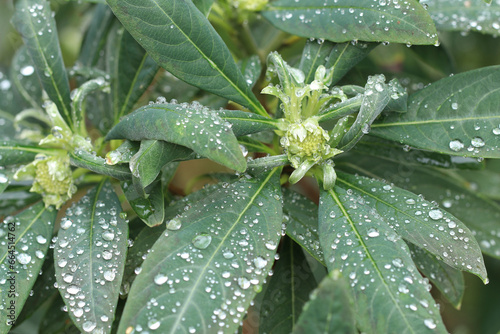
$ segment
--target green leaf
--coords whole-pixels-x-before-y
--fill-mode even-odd
[[[215,0],[193,0],[193,3],[198,9],[203,14],[208,17],[208,15],[210,12],[211,7],[214,1]]]
[[[0,166],[0,195],[2,194],[12,181],[16,170],[16,168],[5,168],[7,167]]]
[[[139,178],[141,187],[144,188],[151,184],[159,174],[162,167],[168,163],[179,159],[183,159],[191,156],[192,151],[186,147],[170,143],[160,140],[143,140],[141,142],[139,151],[130,159],[130,169],[134,177]]]
[[[193,85],[215,94],[236,102],[263,116],[267,116],[267,113],[252,92],[233,59],[227,47],[206,18],[195,6],[191,1],[167,1],[149,0],[145,2],[141,0],[133,0],[126,2],[115,0],[107,0],[108,4],[125,27],[158,64],[182,80]]]
[[[319,117],[318,121],[321,122],[346,116],[354,113],[360,110],[364,97],[361,94],[341,102],[336,103],[332,106],[327,108],[321,112],[318,116]]]
[[[372,207],[359,202],[358,198],[337,184],[333,190],[321,191],[319,210],[319,231],[320,241],[329,271],[340,270],[345,277],[349,279],[357,317],[358,327],[362,332],[381,333],[414,333],[425,332],[431,329],[438,333],[447,333],[440,317],[439,310],[427,289],[427,283],[420,275],[414,265],[407,247],[403,240],[396,238],[394,232],[379,215],[374,215]]]
[[[85,110],[83,104],[85,99],[91,92],[96,91],[103,91],[107,92],[110,86],[108,82],[106,82],[102,76],[98,78],[89,80],[84,83],[79,87],[72,91],[72,100],[71,104],[72,118],[75,129],[78,129],[80,134],[86,134],[85,121]]]
[[[449,302],[450,301],[455,308],[459,309],[461,304],[465,286],[464,280],[462,272],[447,265],[425,250],[412,245],[413,244],[408,244],[412,254],[412,258],[421,273],[425,275]]]
[[[39,202],[16,215],[5,218],[0,226],[0,238],[3,246],[0,251],[0,273],[2,288],[0,292],[1,305],[5,306],[0,311],[2,321],[0,321],[0,333],[7,333],[10,327],[14,324],[28,297],[44,261],[51,239],[57,212],[44,207],[43,203]]]
[[[150,227],[162,224],[164,220],[165,208],[163,189],[160,182],[153,183],[149,188],[150,188],[147,194],[142,191],[137,190],[134,186],[131,181],[123,181],[121,185],[128,202],[140,219]]]
[[[316,281],[307,260],[302,251],[302,247],[298,245],[291,239],[286,238],[280,247],[280,258],[275,265],[273,269],[273,275],[270,279],[262,303],[260,318],[259,332],[264,333],[291,333],[294,326],[298,319],[304,305],[309,298],[309,294],[317,285]]]
[[[231,124],[231,129],[237,137],[241,136],[260,132],[268,130],[275,130],[279,129],[279,120],[275,119],[271,119],[257,115],[247,112],[236,110],[218,110],[214,112],[220,117]]]
[[[84,37],[79,56],[78,62],[87,67],[92,67],[99,61],[100,53],[105,45],[107,36],[114,21],[114,16],[110,8],[104,3],[96,5],[92,15],[92,19],[86,32]]]
[[[23,46],[18,49],[12,61],[10,76],[18,91],[21,95],[28,103],[32,108],[40,109],[42,104],[42,90],[39,79],[35,74],[35,65],[33,62],[26,46]]]
[[[107,66],[111,77],[111,93],[114,118],[114,122],[117,124],[121,117],[129,113],[137,101],[149,86],[158,70],[159,66],[134,39],[128,32],[117,24],[117,29],[113,30],[112,34],[108,40],[108,47],[107,51],[108,57],[108,62]]]
[[[9,165],[19,164],[31,162],[38,153],[42,153],[47,152],[47,149],[40,148],[39,146],[31,146],[27,145],[14,141],[0,141],[0,165],[4,166]]]
[[[401,237],[433,254],[445,263],[455,268],[473,273],[487,282],[487,275],[480,248],[470,230],[460,221],[446,211],[410,192],[373,179],[337,172],[337,182],[349,191],[353,198],[373,208],[372,215],[377,215],[384,218],[389,226]]]
[[[261,74],[262,68],[259,56],[257,54],[239,61],[238,65],[245,79],[246,84],[251,87],[254,87]]]
[[[39,328],[39,333],[50,334],[58,334],[62,333],[67,334],[81,334],[81,331],[76,328],[73,324],[67,312],[63,311],[63,309],[65,306],[63,300],[58,296],[58,298],[54,301],[49,306],[46,311],[42,318]]]
[[[437,33],[430,17],[424,8],[415,0],[407,0],[403,6],[398,2],[363,0],[358,0],[354,6],[350,0],[327,0],[321,3],[314,0],[305,0],[298,2],[291,0],[279,0],[270,3],[261,14],[279,29],[298,36],[320,38],[340,43],[355,40],[375,42],[382,42],[420,44],[433,44],[437,42]]]
[[[132,174],[127,166],[123,165],[119,165],[115,166],[106,164],[106,160],[103,158],[82,150],[77,150],[70,153],[70,161],[71,165],[87,169],[97,173],[105,175],[110,176],[119,180],[127,180],[132,178]]]
[[[494,257],[500,258],[500,238],[498,233],[491,233],[491,231],[500,231],[500,206],[494,202],[477,194],[471,189],[468,181],[455,177],[450,171],[419,167],[405,164],[404,161],[392,161],[375,153],[371,155],[365,153],[361,155],[356,154],[351,157],[356,164],[340,162],[336,165],[345,170],[356,173],[361,173],[371,177],[379,177],[417,194],[421,194],[428,200],[437,202],[447,211],[464,223],[473,233],[481,248],[482,252]]]
[[[338,146],[341,150],[345,151],[349,150],[360,140],[363,135],[368,133],[372,123],[381,113],[391,100],[390,89],[385,83],[385,77],[382,75],[370,76],[365,87],[365,92],[363,96],[360,109],[356,119],[352,125],[342,138]]]
[[[426,0],[425,3],[428,12],[435,23],[437,29],[441,31],[456,31],[465,32],[474,31],[495,36],[500,35],[500,27],[498,23],[500,19],[500,4],[496,2],[476,0],[469,1],[449,0]]]
[[[140,142],[133,142],[126,139],[116,150],[110,151],[106,154],[106,164],[111,165],[121,164],[125,163],[129,163],[131,159],[139,150],[140,146]]]
[[[21,34],[35,65],[35,69],[45,90],[50,98],[56,105],[60,113],[68,125],[73,128],[70,105],[70,89],[67,74],[65,69],[59,44],[56,24],[48,1],[44,0],[21,0],[16,3],[16,10],[12,19],[13,24]]]
[[[302,53],[299,69],[303,71],[305,75],[305,83],[311,83],[317,68],[322,64],[327,69],[333,70],[331,86],[335,85],[345,74],[367,56],[378,44],[374,43],[356,43],[354,44],[350,42],[337,44],[320,39],[314,40],[309,39],[306,44]]]
[[[433,84],[410,96],[408,111],[403,114],[392,114],[372,126],[371,134],[415,147],[441,153],[471,157],[500,158],[500,117],[498,113],[500,97],[500,66],[495,66],[478,69],[442,79]]]
[[[157,240],[143,264],[141,272],[134,281],[123,314],[118,332],[123,333],[138,326],[155,330],[162,333],[172,333],[181,329],[186,331],[190,328],[202,332],[213,332],[219,330],[226,332],[234,332],[271,267],[275,250],[281,234],[281,196],[279,188],[279,168],[255,178],[245,178],[226,186],[193,205],[182,215],[167,222],[167,231]],[[157,300],[155,304],[146,303],[153,297]]]
[[[109,181],[103,181],[70,207],[62,219],[57,242],[54,250],[56,278],[59,290],[74,324],[84,333],[93,332],[109,333],[117,304],[127,249],[128,225],[120,215],[122,206]]]
[[[283,193],[284,203],[283,207],[284,219],[287,225],[286,231],[287,235],[300,245],[313,257],[320,262],[324,264],[324,259],[323,252],[320,245],[318,234],[318,206],[312,201],[300,194],[291,190],[284,188]]]
[[[471,190],[474,190],[478,195],[488,197],[495,200],[500,200],[500,160],[488,160],[486,163],[486,170],[467,170],[457,171],[457,174],[469,182]]]
[[[219,116],[207,109],[194,106],[186,107],[170,104],[153,104],[141,108],[123,118],[108,134],[106,139],[128,139],[134,141],[149,139],[161,140],[188,147],[199,154],[238,171],[245,171],[246,163],[235,137],[231,130]]]
[[[355,324],[356,317],[352,298],[348,292],[349,288],[347,280],[338,273],[340,272],[336,271],[325,277],[319,285],[317,289],[313,291],[310,300],[307,302],[295,328],[292,334],[329,333],[333,333],[354,334],[358,333]]]

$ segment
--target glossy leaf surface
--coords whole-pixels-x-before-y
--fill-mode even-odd
[[[233,59],[227,47],[206,18],[195,6],[191,1],[187,1],[131,0],[124,1],[108,0],[108,4],[125,27],[144,48],[157,63],[176,76],[188,83],[243,105],[260,114],[266,115],[265,111],[251,91],[244,78]]]
[[[380,42],[386,41],[396,43],[427,44],[434,44],[437,40],[437,34],[431,18],[422,6],[415,0],[407,0],[402,3],[385,1],[381,2],[377,0],[358,0],[355,5],[350,0],[329,0],[319,3],[314,0],[303,0],[299,2],[291,0],[278,0],[269,4],[262,13],[265,18],[278,28],[297,36],[321,38],[336,42],[349,42],[353,40]]]
[[[181,215],[167,222],[167,230],[157,241],[142,266],[142,270],[133,283],[118,332],[125,332],[138,326],[144,328],[155,329],[163,333],[194,330],[202,332],[221,331],[234,332],[245,312],[271,267],[281,231],[281,196],[279,188],[279,174],[276,169],[257,178],[244,178],[215,192],[193,205]],[[153,296],[157,302],[151,305],[147,303]]]
[[[119,165],[115,166],[106,164],[106,160],[103,158],[82,150],[76,150],[70,154],[70,161],[71,165],[84,168],[90,170],[99,174],[110,176],[119,180],[126,180],[131,179],[132,175],[128,167],[123,165]]]
[[[1,287],[0,294],[1,303],[4,307],[0,311],[1,318],[0,327],[0,333],[7,333],[19,315],[41,269],[52,237],[52,233],[57,212],[44,207],[44,203],[40,202],[15,215],[5,218],[0,226],[1,247],[0,252],[0,283]]]
[[[410,98],[407,112],[403,114],[392,114],[372,126],[371,134],[415,147],[442,153],[469,157],[500,158],[500,116],[498,112],[500,108],[500,67],[492,66],[458,74],[438,81],[414,94]]]
[[[57,242],[54,250],[56,278],[59,290],[74,324],[84,333],[110,333],[120,289],[127,249],[128,225],[120,215],[121,211],[121,205],[109,181],[104,181],[91,190],[77,202],[66,210],[66,215],[62,219]]]

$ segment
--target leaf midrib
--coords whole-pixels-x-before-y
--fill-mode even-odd
[[[327,191],[344,215],[351,226],[352,231],[354,232],[367,257],[370,261],[381,281],[392,301],[394,306],[396,307],[403,319],[411,333],[415,333],[412,327],[408,321],[404,312],[403,313],[400,306],[397,302],[396,299],[393,295],[392,291],[387,284],[384,277],[377,264],[370,252],[362,237],[344,206],[343,204],[337,196],[333,188]]]

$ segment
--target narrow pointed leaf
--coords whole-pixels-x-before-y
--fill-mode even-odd
[[[354,44],[350,42],[336,44],[329,41],[317,40],[308,40],[303,51],[299,69],[303,71],[305,75],[305,83],[309,83],[313,80],[317,68],[322,65],[327,69],[333,70],[331,86],[335,85],[350,69],[351,69],[367,56],[378,44],[374,43],[358,43]]]
[[[70,162],[73,166],[85,168],[94,172],[105,175],[110,176],[119,180],[127,180],[132,178],[132,174],[127,166],[123,165],[119,165],[115,166],[111,165],[107,165],[105,159],[82,150],[76,150],[70,154]]]
[[[38,146],[32,146],[23,144],[13,141],[0,141],[0,165],[4,166],[9,165],[25,163],[31,162],[38,153],[42,153],[46,152],[46,149],[43,149]]]
[[[160,181],[156,182],[151,185],[148,194],[143,191],[138,191],[131,181],[123,181],[121,185],[127,199],[132,208],[141,220],[150,227],[156,226],[164,222],[165,208],[163,189]]]
[[[287,237],[280,247],[280,258],[275,265],[273,269],[273,275],[269,280],[265,293],[260,312],[259,331],[262,333],[280,333],[289,334],[298,320],[304,305],[309,298],[310,292],[316,287],[317,283],[301,247],[292,240]]]
[[[360,110],[363,100],[363,95],[361,94],[346,100],[342,102],[336,103],[332,106],[327,108],[321,112],[318,116],[319,117],[318,121],[321,122],[332,119],[340,118],[354,113]]]
[[[413,260],[418,268],[433,284],[441,293],[455,308],[459,309],[461,304],[465,288],[465,284],[462,272],[449,266],[435,257],[424,249],[409,244]]]
[[[324,278],[316,290],[312,292],[310,300],[305,304],[303,312],[300,316],[297,324],[292,333],[297,334],[324,333],[331,333],[354,334],[358,333],[355,324],[356,317],[352,298],[349,292],[349,286],[347,280],[337,272],[333,272]]]
[[[35,65],[35,69],[45,90],[50,98],[56,105],[61,115],[69,126],[73,127],[71,115],[70,102],[70,89],[67,74],[63,61],[57,33],[57,29],[49,2],[44,0],[21,0],[16,3],[16,10],[12,20],[13,24],[21,34]]]
[[[318,206],[313,202],[299,193],[287,189],[283,189],[283,193],[284,203],[283,208],[284,218],[287,224],[286,234],[291,238],[312,256],[317,260],[324,264],[324,259],[323,252],[320,245],[318,234]]]
[[[440,317],[439,310],[427,289],[427,284],[414,265],[407,246],[375,211],[373,208],[359,201],[357,196],[352,195],[343,187],[337,186],[333,189],[321,192],[319,210],[319,235],[328,271],[339,270],[349,280],[356,310],[358,327],[362,332],[381,333],[417,333],[432,330],[436,333],[447,333]]]
[[[191,148],[195,152],[205,157],[239,171],[244,171],[246,167],[246,162],[241,152],[236,138],[230,129],[221,118],[209,110],[170,104],[157,104],[143,107],[123,118],[108,134],[106,139],[128,139],[134,141],[149,139],[161,140]]]
[[[95,7],[89,27],[85,34],[81,48],[79,57],[79,61],[83,66],[90,67],[94,66],[98,62],[100,53],[105,45],[106,38],[115,18],[110,8],[105,3],[96,5]]]
[[[467,2],[456,0],[425,0],[428,12],[435,23],[437,29],[441,31],[456,31],[465,32],[474,31],[495,36],[500,35],[500,27],[499,23],[500,17],[500,4],[496,2],[480,0],[474,0]]]
[[[500,66],[491,66],[463,73],[442,79],[418,92],[410,96],[408,111],[403,114],[392,114],[372,126],[371,134],[415,147],[442,153],[469,157],[500,158],[500,115],[498,114],[500,97]]]
[[[105,158],[106,164],[111,165],[121,164],[125,163],[129,163],[131,159],[139,150],[140,146],[140,142],[133,142],[126,139],[118,148],[114,150],[107,153]]]
[[[291,0],[279,0],[270,3],[262,13],[265,18],[278,28],[292,34],[304,37],[312,37],[325,39],[340,43],[355,40],[375,42],[383,42],[421,44],[433,44],[437,42],[437,33],[432,20],[424,8],[415,0],[408,0],[401,4],[397,2],[366,0],[358,0],[354,6],[350,0],[328,0],[320,3],[314,0],[307,0],[298,2]]]
[[[1,241],[0,256],[0,282],[2,286],[0,293],[1,304],[3,307],[0,311],[1,318],[0,325],[0,333],[7,333],[10,327],[14,324],[22,309],[29,295],[44,261],[45,256],[48,250],[57,212],[44,207],[43,203],[39,202],[16,215],[5,218],[0,226],[0,237]]]
[[[476,275],[484,281],[488,279],[480,248],[474,237],[473,233],[458,219],[435,205],[406,190],[372,179],[338,172],[337,182],[343,187],[349,189],[354,197],[358,196],[358,200],[362,200],[368,206],[373,207],[375,212],[382,217],[386,217],[387,224],[406,240],[422,248],[436,256],[445,263],[457,269],[470,272]]]
[[[35,72],[35,65],[33,62],[26,46],[22,46],[16,53],[12,61],[12,64],[10,76],[16,86],[17,90],[28,103],[31,108],[36,108],[40,109],[42,105],[42,92],[43,90],[40,84],[38,77]]]
[[[238,65],[245,79],[246,84],[251,87],[253,87],[259,78],[262,70],[262,66],[259,58],[256,54],[252,56],[244,59],[238,62]]]
[[[84,333],[94,332],[110,333],[120,289],[127,249],[128,225],[120,215],[122,206],[109,181],[104,181],[91,190],[83,197],[69,208],[61,221],[61,228],[58,234],[58,239],[54,251],[56,278],[59,290],[74,324]]]
[[[188,83],[223,97],[241,104],[262,115],[267,115],[265,110],[253,94],[223,41],[206,18],[195,6],[191,1],[128,0],[130,1],[107,0],[108,4],[125,27],[158,64],[182,80]]]
[[[271,119],[257,115],[247,112],[236,110],[219,110],[215,113],[223,119],[231,124],[231,128],[236,137],[260,132],[268,130],[277,130],[279,125],[279,121],[275,119]]]
[[[108,42],[108,70],[111,76],[111,94],[115,124],[119,121],[121,117],[129,113],[134,105],[149,86],[158,70],[159,66],[134,39],[124,28],[118,27],[113,33]]]
[[[143,140],[141,142],[139,151],[130,159],[130,169],[133,175],[140,180],[140,185],[144,188],[151,184],[159,174],[163,166],[172,161],[188,157],[192,154],[192,151],[186,147],[170,143],[160,140]]]
[[[281,234],[281,196],[279,188],[279,173],[276,169],[257,178],[244,178],[223,188],[198,202],[180,216],[167,222],[167,230],[157,241],[142,266],[142,270],[133,283],[118,331],[122,333],[140,326],[144,328],[154,329],[162,333],[171,333],[193,329],[200,332],[213,332],[220,330],[227,332],[234,332],[271,267],[276,247]],[[157,303],[146,306],[153,296]]]

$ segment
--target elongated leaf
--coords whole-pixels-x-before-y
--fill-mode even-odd
[[[156,104],[146,106],[137,110],[126,117],[108,133],[106,139],[126,139],[137,141],[148,139],[161,140],[191,148],[197,153],[217,162],[239,171],[244,171],[246,167],[246,162],[241,152],[235,136],[221,118],[209,110],[170,104]]]
[[[299,69],[303,71],[305,75],[305,83],[310,83],[314,78],[314,74],[317,68],[322,64],[327,69],[333,70],[331,85],[334,85],[352,68],[368,55],[378,44],[374,43],[356,43],[354,44],[350,42],[337,44],[319,39],[317,40],[308,40],[303,51]]]
[[[13,24],[21,34],[35,65],[35,69],[45,90],[50,98],[57,106],[60,113],[71,128],[73,127],[71,116],[70,101],[70,91],[69,84],[61,53],[55,21],[48,1],[42,0],[21,0],[16,3],[16,10],[12,20]]]
[[[139,151],[130,159],[130,169],[133,175],[140,180],[140,185],[144,188],[151,184],[159,174],[163,166],[172,161],[185,158],[191,155],[192,151],[186,147],[170,143],[160,140],[142,140]]]
[[[223,119],[231,124],[231,128],[235,136],[241,136],[260,132],[268,130],[274,130],[278,129],[279,121],[274,119],[271,119],[250,113],[237,110],[219,110],[215,113]]]
[[[108,42],[108,70],[111,76],[111,93],[114,117],[115,124],[119,121],[121,117],[129,112],[140,97],[146,90],[149,86],[159,68],[157,64],[135,40],[128,32],[119,26],[113,33]]]
[[[85,117],[83,105],[85,99],[91,92],[96,91],[105,91],[109,90],[110,84],[102,77],[97,78],[89,80],[84,83],[79,87],[72,91],[72,100],[71,107],[73,123],[76,129],[82,129],[80,133],[86,133],[85,126]]]
[[[357,316],[358,327],[361,331],[375,333],[412,333],[425,332],[431,329],[438,333],[447,333],[440,317],[439,310],[427,289],[427,285],[412,262],[408,248],[404,242],[396,237],[395,233],[380,216],[373,212],[373,208],[359,201],[344,188],[337,185],[334,189],[321,192],[319,210],[319,236],[329,271],[340,270],[345,277],[349,279]]]
[[[486,169],[482,170],[468,171],[469,170],[458,171],[457,173],[466,180],[470,182],[471,189],[481,196],[488,197],[495,200],[500,200],[500,160],[488,160],[486,163]]]
[[[443,79],[410,96],[408,111],[403,114],[392,114],[376,124],[373,124],[371,134],[415,147],[442,153],[471,157],[500,158],[500,116],[498,112],[500,105],[500,66],[493,66],[467,72]]]
[[[163,189],[160,182],[156,182],[151,185],[147,195],[142,189],[138,190],[134,186],[131,181],[124,181],[122,184],[122,188],[129,203],[140,219],[150,227],[158,225],[164,222],[165,206],[163,193]]]
[[[70,154],[70,162],[73,166],[85,168],[94,172],[101,174],[110,176],[119,180],[127,180],[132,178],[132,175],[128,167],[124,165],[119,165],[115,166],[111,165],[107,165],[105,159],[82,150],[76,150]]]
[[[54,334],[64,333],[65,334],[81,334],[81,331],[76,328],[72,323],[67,311],[66,312],[62,310],[66,307],[65,306],[64,302],[59,295],[58,298],[55,299],[47,309],[47,310],[43,317],[39,327],[39,333]]]
[[[202,332],[223,331],[232,332],[236,330],[240,321],[259,287],[272,265],[274,253],[281,234],[281,197],[279,189],[279,170],[275,170],[252,179],[244,178],[227,186],[196,203],[182,215],[169,221],[167,225],[167,231],[158,239],[142,266],[142,270],[133,283],[118,331],[122,333],[140,326],[144,328],[154,329],[162,333],[193,330]],[[146,303],[153,297],[157,300],[155,304]],[[230,305],[225,303],[231,301]]]
[[[270,279],[262,304],[259,329],[260,333],[291,333],[291,332],[301,313],[303,306],[309,298],[310,292],[316,287],[317,283],[300,246],[296,244],[293,240],[286,238],[280,247],[280,259],[273,268],[273,275]]]
[[[25,302],[29,295],[44,261],[45,255],[47,253],[57,212],[46,209],[41,201],[31,207],[14,216],[6,217],[0,226],[1,247],[0,252],[0,282],[1,288],[0,293],[1,303],[4,307],[0,311],[1,316],[0,333],[7,333],[9,329],[15,322],[23,307]]]
[[[413,260],[418,268],[434,285],[442,294],[445,298],[449,300],[456,309],[460,308],[465,287],[464,280],[462,272],[447,265],[425,250],[409,244]]]
[[[287,189],[283,189],[283,196],[284,200],[283,211],[287,227],[286,231],[287,235],[300,245],[313,257],[324,264],[324,259],[323,252],[320,245],[318,234],[318,207],[314,202],[296,192]]]
[[[0,166],[0,195],[2,194],[9,185],[12,180],[16,170],[15,168],[11,168]]]
[[[144,48],[158,64],[179,78],[193,85],[223,97],[241,104],[262,115],[267,115],[266,111],[254,96],[224,43],[206,18],[195,6],[191,1],[186,1],[130,0],[126,1],[108,0],[108,4],[125,27],[131,34]]]
[[[31,146],[12,141],[0,141],[0,165],[4,166],[9,165],[31,162],[38,153],[43,153],[47,150],[41,148],[37,146]]]
[[[384,109],[391,100],[390,91],[389,87],[385,83],[385,77],[381,75],[369,77],[369,78],[365,87],[365,92],[362,99],[360,110],[354,123],[343,137],[339,144],[339,148],[345,151],[350,149],[360,140],[363,135],[368,133],[372,123]]]
[[[327,108],[318,115],[319,119],[319,123],[327,120],[332,119],[343,117],[354,113],[360,110],[363,100],[364,96],[360,94],[352,98],[346,100],[342,102],[336,103],[332,106]]]
[[[500,26],[498,22],[500,21],[500,4],[496,2],[478,0],[474,0],[467,2],[456,0],[427,0],[424,2],[431,17],[434,21],[437,29],[443,31],[459,31],[463,32],[474,31],[495,36],[500,35]]]
[[[36,108],[40,109],[42,104],[42,89],[39,79],[35,73],[35,65],[33,62],[26,46],[22,46],[16,53],[12,61],[12,64],[10,76],[16,86],[17,90],[32,108]]]
[[[262,70],[262,68],[259,57],[260,56],[254,55],[238,62],[238,65],[245,79],[246,84],[251,87],[253,87],[259,78]]]
[[[348,292],[349,288],[347,280],[336,271],[325,277],[317,289],[312,292],[310,300],[306,304],[297,324],[292,334],[327,333],[333,333],[354,334],[358,332],[355,326],[355,318],[354,307],[352,298]]]
[[[437,202],[447,211],[464,223],[473,233],[483,252],[494,257],[500,258],[500,206],[494,202],[476,194],[469,187],[469,182],[454,177],[451,173],[429,168],[424,168],[405,164],[403,159],[395,162],[377,154],[372,155],[365,153],[361,155],[351,155],[355,165],[339,161],[338,166],[347,171],[364,174],[369,176],[382,178],[399,186],[415,193],[424,195],[426,199]]]
[[[114,150],[107,153],[105,159],[107,165],[113,165],[125,163],[129,163],[131,158],[138,152],[140,147],[140,143],[131,141],[125,140],[118,148]]]
[[[74,324],[83,332],[87,333],[92,332],[110,333],[118,298],[125,261],[127,248],[128,227],[124,219],[120,217],[121,205],[108,180],[100,183],[66,211],[66,216],[62,219],[57,241],[54,251],[56,278],[59,290],[68,309],[69,314]]]
[[[85,34],[81,49],[79,56],[79,61],[83,66],[90,67],[94,66],[98,61],[99,55],[105,44],[106,38],[114,20],[114,16],[110,8],[103,2],[103,4],[99,4],[95,7],[89,27]]]
[[[319,3],[314,0],[305,0],[298,2],[291,0],[278,0],[269,4],[262,13],[265,18],[278,28],[285,31],[299,36],[321,38],[336,42],[348,42],[354,40],[377,42],[387,41],[397,43],[426,44],[433,44],[437,42],[437,33],[431,18],[422,6],[415,0],[409,0],[402,4],[398,2],[371,0],[358,0],[355,5],[350,0],[329,0]]]
[[[470,230],[455,217],[429,202],[410,192],[373,179],[341,173],[338,173],[338,182],[345,188],[349,189],[353,197],[359,196],[357,200],[373,208],[376,213],[382,217],[386,217],[386,220],[398,235],[431,253],[447,264],[457,269],[470,272],[480,277],[483,281],[487,281],[487,276],[480,248]]]

